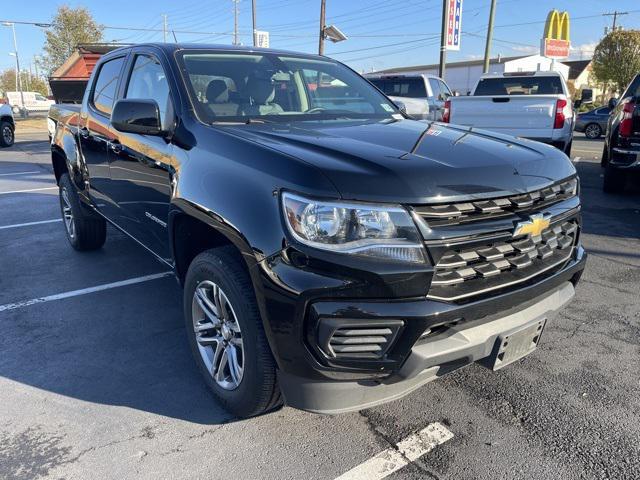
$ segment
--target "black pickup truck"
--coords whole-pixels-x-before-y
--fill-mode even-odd
[[[605,168],[603,188],[605,192],[615,193],[623,191],[627,182],[633,174],[637,176],[640,172],[640,75],[639,73],[622,94],[619,100],[613,99],[609,100],[609,106],[612,110],[608,120],[604,146],[601,163]]]
[[[411,120],[373,86],[349,68],[329,58],[282,51],[220,46],[151,44],[117,49],[102,57],[89,82],[82,105],[53,106],[52,162],[60,191],[60,203],[68,240],[76,250],[98,249],[105,243],[106,221],[124,232],[173,269],[184,290],[184,315],[189,343],[207,384],[226,408],[240,416],[252,416],[285,404],[313,412],[334,413],[354,410],[396,399],[434,379],[476,361],[496,370],[530,353],[537,346],[546,321],[571,300],[587,259],[580,242],[581,221],[578,177],[572,164],[562,151],[539,143],[467,128]]]

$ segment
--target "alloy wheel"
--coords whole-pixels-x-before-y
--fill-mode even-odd
[[[3,128],[2,132],[2,136],[5,144],[10,146],[13,142],[13,132],[10,126],[6,125]]]
[[[242,337],[240,327],[234,310],[227,296],[221,288],[213,282],[206,280],[198,283],[193,296],[192,309],[193,328],[201,357],[208,372],[218,385],[225,390],[235,390],[240,384],[243,378],[244,362],[244,354]]]
[[[599,137],[601,133],[601,129],[598,125],[594,124],[592,124],[586,127],[585,134],[586,136],[591,139]]]
[[[70,238],[73,239],[75,238],[75,223],[72,209],[67,190],[66,188],[62,188],[61,192],[62,210],[63,218],[67,232]]]

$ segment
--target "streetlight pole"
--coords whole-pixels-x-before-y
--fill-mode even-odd
[[[488,73],[490,66],[490,54],[492,39],[494,24],[495,12],[496,4],[496,0],[492,0],[491,3],[489,20],[487,32],[484,61],[483,73]]]
[[[253,46],[256,47],[258,43],[257,40],[256,18],[256,0],[252,0],[252,15],[253,35]]]
[[[319,50],[318,48],[319,55],[324,55],[324,40],[325,32],[324,34],[325,22],[326,22],[325,18],[326,0],[321,0],[320,19],[319,43]]]
[[[18,90],[19,90],[22,104],[20,110],[23,116],[26,109],[22,87],[22,84],[20,76],[20,68],[18,52],[16,32],[15,31],[15,23],[9,22],[4,22],[3,25],[12,27],[14,46],[14,52],[16,60],[16,74]]]

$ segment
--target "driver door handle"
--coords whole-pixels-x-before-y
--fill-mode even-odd
[[[117,154],[121,153],[123,151],[123,147],[121,143],[117,140],[114,140],[109,142],[109,149],[113,152]]]

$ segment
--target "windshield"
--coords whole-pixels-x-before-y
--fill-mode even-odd
[[[188,90],[199,118],[206,123],[239,121],[246,122],[256,118],[266,121],[316,120],[346,118],[353,119],[388,118],[398,110],[393,105],[364,79],[340,63],[327,59],[301,57],[268,53],[189,51],[180,54]]]
[[[560,78],[555,76],[539,76],[537,77],[516,77],[494,78],[485,78],[480,80],[474,92],[474,96],[491,95],[555,95],[563,93],[562,84]]]

